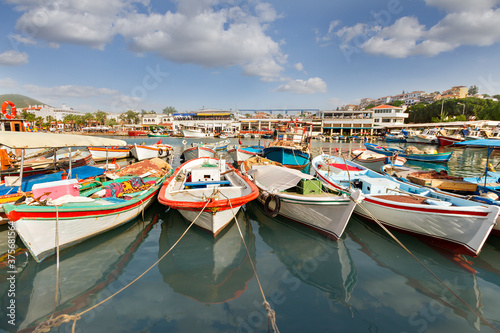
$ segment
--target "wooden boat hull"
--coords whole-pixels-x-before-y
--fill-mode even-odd
[[[189,222],[194,222],[198,226],[216,235],[231,221],[242,205],[254,199],[258,196],[258,191],[257,187],[226,162],[223,167],[220,160],[212,158],[198,158],[186,162],[179,166],[169,179],[165,183],[160,192],[158,199],[160,203],[167,206],[178,210]],[[225,176],[230,186],[214,185],[204,185],[198,188],[191,181],[188,189],[186,179],[181,176],[199,168],[206,164],[215,164],[219,164],[218,171],[222,174],[221,170],[229,171]],[[206,198],[213,197],[208,203]],[[206,173],[210,173],[209,169]],[[197,182],[201,185],[202,182]]]
[[[310,161],[310,154],[297,150],[284,147],[272,146],[263,149],[262,155],[266,158],[280,163],[284,166],[301,170],[308,166]]]
[[[392,156],[397,153],[398,155],[407,159],[407,160],[411,160],[424,162],[443,163],[447,163],[451,159],[453,152],[449,152],[432,154],[407,154],[403,151],[398,150],[393,148],[381,147],[374,144],[366,143],[365,146],[368,150],[372,151],[388,156]]]
[[[279,215],[309,227],[319,232],[335,239],[339,239],[342,235],[354,210],[356,203],[348,197],[336,196],[331,195],[313,196],[296,195],[282,192],[276,195],[280,201]],[[265,204],[266,199],[269,194],[265,192],[261,192],[258,198],[259,203]],[[359,200],[361,196],[360,190],[353,194],[353,199]]]
[[[388,176],[379,175],[380,179],[374,179],[362,174],[366,168],[351,162],[347,162],[350,169],[350,180],[362,180],[362,187],[365,198],[362,204],[366,211],[359,206],[355,208],[355,213],[367,219],[372,220],[376,219],[387,226],[406,232],[427,238],[433,242],[441,244],[457,253],[474,256],[478,255],[493,227],[500,211],[500,207],[487,206],[461,199],[456,200],[439,194],[433,190],[411,185],[400,185],[405,184],[394,180],[388,186],[386,181]],[[324,156],[318,156],[313,161],[313,168],[317,176],[324,182],[334,187],[346,190],[348,178],[347,172],[342,170],[337,174],[322,169],[321,165],[325,165]],[[455,204],[451,206],[446,206],[426,204],[421,200],[411,200],[412,195],[390,195],[385,193],[397,193],[400,186],[404,186],[414,193],[422,193],[422,195],[413,195],[422,198],[427,190],[425,199],[439,198],[453,200]],[[328,156],[327,159],[335,161],[336,156]],[[386,188],[393,188],[395,192],[388,192]]]
[[[151,187],[144,193],[129,200],[109,198],[96,199],[96,203],[81,203],[67,204],[59,207],[49,206],[26,206],[22,209],[13,205],[5,205],[4,208],[9,219],[14,222],[15,229],[33,257],[39,262],[56,252],[56,228],[58,229],[59,241],[59,248],[63,249],[71,246],[102,233],[115,228],[131,220],[137,216],[153,202],[160,187],[161,183]]]
[[[130,147],[113,147],[106,149],[106,147],[88,147],[88,149],[91,153],[94,161],[102,161],[108,159],[107,160],[128,158],[130,154]]]
[[[155,145],[139,145],[135,144],[133,148],[130,151],[133,157],[140,161],[157,157],[162,158],[169,156],[170,149],[167,147]]]
[[[260,156],[262,153],[262,148],[264,147],[257,149],[252,147],[244,148],[240,148],[236,147],[228,150],[228,153],[234,162],[240,165],[245,161],[255,156]]]
[[[207,136],[207,135],[200,130],[182,129],[181,132],[185,138],[203,138]]]
[[[447,146],[451,145],[456,142],[461,142],[465,140],[465,138],[463,137],[445,136],[439,136],[437,137],[439,140],[440,146]]]
[[[184,161],[188,161],[194,159],[204,157],[208,157],[212,158],[215,157],[216,153],[214,149],[207,147],[193,147],[186,149],[182,154],[184,158]]]

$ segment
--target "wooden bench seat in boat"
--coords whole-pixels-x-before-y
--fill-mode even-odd
[[[219,181],[202,181],[190,182],[186,182],[185,181],[184,186],[194,188],[201,188],[206,187],[209,185],[231,185],[231,182],[228,180],[221,180]]]

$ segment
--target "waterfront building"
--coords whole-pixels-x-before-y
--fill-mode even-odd
[[[330,136],[345,135],[343,136],[362,135],[373,135],[374,129],[374,111],[370,110],[358,111],[340,110],[336,111],[332,110],[319,111],[319,117],[322,122],[321,128],[324,135]]]

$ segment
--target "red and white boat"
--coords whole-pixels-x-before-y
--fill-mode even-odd
[[[165,183],[161,189],[158,199],[161,204],[179,210],[185,219],[216,235],[230,222],[239,210],[241,206],[252,200],[256,199],[259,193],[258,188],[247,178],[225,161],[214,158],[197,158],[186,162],[179,166],[173,174]]]
[[[456,142],[461,142],[465,140],[465,138],[464,136],[459,134],[454,134],[456,135],[438,135],[437,137],[439,140],[440,146],[447,146],[451,145]]]
[[[113,146],[111,147],[89,147],[87,148],[92,155],[93,161],[102,161],[106,160],[119,159],[128,158],[130,154],[131,146]]]

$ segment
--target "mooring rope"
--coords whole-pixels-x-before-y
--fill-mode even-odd
[[[225,195],[221,193],[227,199],[234,217],[236,225],[237,225],[239,233],[247,253],[248,257],[256,278],[261,294],[263,298],[263,302],[262,305],[268,314],[268,328],[271,327],[275,333],[280,333],[276,322],[276,318],[275,311],[271,307],[267,300],[264,292],[254,264],[249,251],[245,240],[240,227],[236,216],[230,199]]]
[[[491,328],[496,332],[500,333],[500,330],[497,328],[472,307],[448,286],[429,268],[410,251],[403,243],[382,224],[360,201],[351,198],[361,209],[370,216],[372,220],[376,222],[378,225],[408,253],[426,270],[442,285],[454,296],[471,311],[487,325]],[[345,158],[341,155],[345,162],[346,164]],[[347,172],[349,176],[349,171],[347,168]],[[349,177],[349,185],[350,183],[350,175]]]
[[[197,220],[211,201],[212,195],[207,198],[207,202],[196,217],[186,229],[176,242],[154,263],[136,278],[126,285],[105,299],[89,308],[79,313],[73,315],[63,314],[55,318],[51,318],[41,323],[36,327],[35,332],[39,332],[44,333],[49,332],[51,328],[60,326],[62,324],[73,320],[72,333],[75,333],[76,322],[80,319],[82,315],[90,311],[111,299],[132,285],[140,279],[153,268],[167,255],[171,252]],[[59,274],[59,261],[57,261],[57,274]],[[59,247],[57,247],[57,257],[59,257]],[[56,216],[56,224],[58,219],[58,213]],[[57,288],[56,290],[56,302],[57,300]],[[214,191],[212,194],[214,194],[218,191]],[[56,284],[58,284],[58,280],[56,280]],[[56,207],[56,213],[57,211],[57,205]]]

